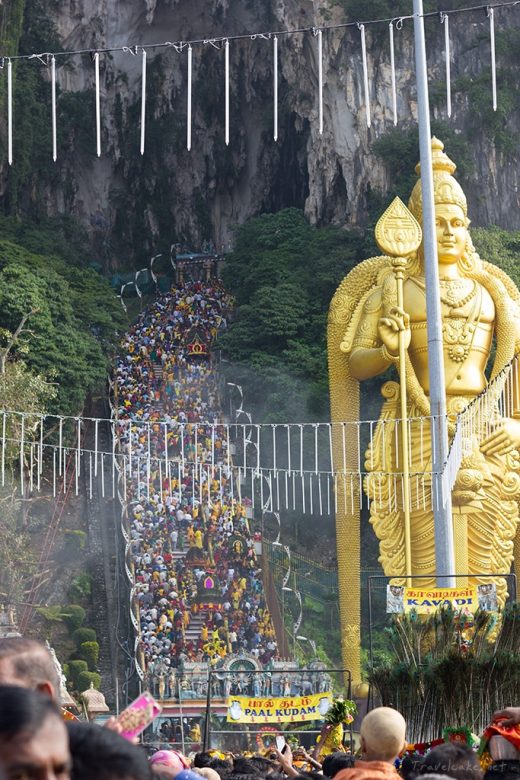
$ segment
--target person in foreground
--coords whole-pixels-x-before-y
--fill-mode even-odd
[[[395,766],[395,760],[403,750],[405,746],[406,723],[402,715],[394,709],[387,707],[379,707],[367,714],[362,722],[360,730],[362,759],[355,762],[354,767],[341,770],[335,776],[335,780],[383,780],[387,778],[395,780],[398,776]]]
[[[71,760],[67,732],[58,707],[48,695],[18,686],[5,685],[0,687],[0,778],[7,780],[70,780]]]
[[[420,775],[437,775],[451,778],[455,780],[481,780],[483,775],[477,755],[468,745],[452,743],[444,743],[434,748],[424,757]]]
[[[71,780],[119,780],[150,780],[151,776],[150,768],[144,751],[126,740],[114,731],[92,723],[75,722],[67,724],[72,760]]]
[[[58,703],[60,696],[60,682],[57,670],[50,652],[42,643],[36,640],[19,636],[0,638],[0,685],[14,685],[38,690]]]

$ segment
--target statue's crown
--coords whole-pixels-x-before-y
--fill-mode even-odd
[[[456,165],[444,152],[444,144],[434,136],[431,141],[432,153],[432,162],[434,186],[434,204],[453,204],[461,207],[467,217],[467,203],[465,195],[459,183],[452,175],[456,170]],[[422,191],[421,182],[419,178],[412,191],[408,206],[410,210],[419,222],[422,223]],[[420,176],[420,162],[415,169],[416,173]]]

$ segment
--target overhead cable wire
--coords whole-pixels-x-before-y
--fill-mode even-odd
[[[87,55],[123,52],[141,49],[149,50],[165,48],[174,48],[180,53],[184,48],[197,45],[223,45],[227,42],[262,39],[270,40],[275,37],[288,36],[316,32],[316,26],[298,28],[263,32],[216,36],[203,38],[195,38],[190,40],[168,41],[155,43],[85,48],[80,49],[28,54],[3,55],[3,60],[19,60],[39,58]],[[438,18],[440,14],[451,16],[472,12],[482,11],[486,13],[499,9],[513,7],[520,5],[520,0],[509,0],[504,2],[481,4],[458,9],[427,12],[422,15],[423,19]],[[352,28],[359,28],[360,23],[365,26],[390,23],[399,21],[401,23],[414,18],[414,14],[408,14],[369,20],[363,20],[325,25],[320,25],[321,32]]]

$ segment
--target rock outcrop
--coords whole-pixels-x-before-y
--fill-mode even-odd
[[[66,210],[81,219],[107,255],[122,261],[129,256],[145,259],[161,242],[230,244],[232,226],[258,211],[300,206],[314,223],[364,224],[370,193],[389,189],[389,173],[383,160],[374,153],[373,142],[393,129],[388,24],[366,27],[372,127],[367,128],[359,30],[355,27],[324,32],[324,133],[318,134],[317,42],[312,33],[279,37],[280,87],[280,132],[277,144],[272,139],[272,40],[246,37],[249,32],[310,28],[345,20],[344,12],[319,0],[204,0],[125,0],[124,4],[104,0],[41,0],[66,49],[116,47],[243,34],[245,39],[231,43],[231,142],[227,149],[224,143],[224,52],[209,42],[193,47],[193,143],[191,152],[185,150],[187,51],[168,47],[148,52],[147,146],[145,156],[139,156],[141,58],[127,50],[102,57],[103,157],[94,156],[93,64],[88,56],[72,58],[58,70],[63,112],[70,110],[66,93],[79,93],[77,113],[62,126],[58,177],[33,183],[29,197],[42,199],[47,214]],[[488,25],[484,14],[452,17],[453,130],[467,137],[474,166],[470,181],[465,181],[473,222],[519,230],[518,89],[507,85],[518,81],[515,58],[498,56],[500,99],[508,104],[496,116],[491,110],[491,81],[485,81],[489,57]],[[395,35],[399,128],[408,127],[417,118],[412,21],[408,20]],[[433,116],[446,120],[444,89],[444,34],[438,17],[426,21]],[[497,30],[519,31],[520,13],[513,9],[497,13]],[[500,77],[500,68],[508,67],[509,78]],[[479,84],[479,101],[472,101]]]

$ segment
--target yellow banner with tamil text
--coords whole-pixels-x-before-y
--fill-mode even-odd
[[[292,697],[260,698],[233,696],[228,699],[227,708],[227,721],[235,723],[269,723],[302,722],[322,720],[332,705],[332,693],[325,692],[301,697]]]
[[[410,588],[404,587],[404,613],[414,610],[419,614],[427,614],[432,613],[441,607],[445,608],[449,606],[458,611],[462,610],[474,613],[479,608],[479,603],[476,587],[451,588],[436,588],[432,589]]]

